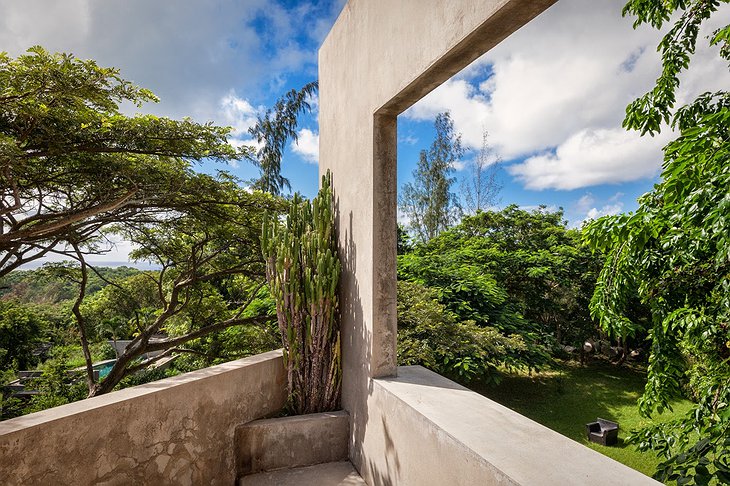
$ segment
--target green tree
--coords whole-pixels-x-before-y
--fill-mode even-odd
[[[31,308],[12,301],[0,301],[0,372],[11,368],[17,370],[25,369],[37,363],[37,359],[32,353],[35,347],[42,341],[44,334],[45,322],[41,316]]]
[[[421,150],[418,164],[413,173],[413,181],[403,185],[399,203],[400,210],[408,217],[410,229],[419,241],[426,242],[448,228],[458,220],[460,207],[457,196],[450,190],[456,179],[450,176],[454,171],[454,164],[464,155],[461,143],[461,135],[455,133],[450,114],[446,112],[437,115],[434,123],[436,136],[429,150]]]
[[[498,180],[499,169],[502,159],[488,141],[488,131],[483,133],[483,142],[481,148],[469,165],[466,176],[462,179],[460,187],[462,196],[466,210],[470,215],[478,212],[487,210],[497,203],[497,197],[502,188]]]
[[[116,283],[108,292],[130,318],[133,340],[119,356],[106,378],[98,383],[94,380],[90,361],[86,359],[90,396],[109,392],[126,377],[173,353],[196,352],[186,348],[186,344],[234,326],[259,326],[271,322],[273,318],[268,307],[254,305],[265,282],[265,267],[260,248],[260,229],[266,211],[281,211],[282,202],[260,191],[249,192],[239,187],[235,181],[225,178],[219,181],[219,199],[210,206],[192,206],[183,213],[180,209],[174,218],[167,217],[141,224],[136,221],[119,223],[113,230],[137,246],[130,256],[134,259],[148,262],[161,270],[143,272],[142,276],[149,280],[146,291],[140,291],[140,286]],[[93,268],[85,260],[82,254],[77,254],[79,295],[73,310],[84,345],[84,330],[94,327],[89,320],[99,316],[83,308],[84,287]],[[220,290],[231,278],[237,278],[238,293],[225,296]],[[166,338],[154,339],[160,333],[166,334]],[[162,351],[152,358],[148,353]]]
[[[503,358],[504,363],[516,366],[539,367],[549,362],[552,349],[556,343],[582,344],[582,340],[595,334],[596,327],[587,310],[600,262],[580,240],[579,231],[567,230],[562,211],[551,212],[543,210],[525,211],[513,205],[501,211],[486,211],[464,217],[461,223],[398,258],[398,279],[422,284],[433,290],[441,303],[462,322],[473,321],[477,326],[494,328],[505,336],[520,335],[525,347],[512,348]]]
[[[505,335],[493,327],[477,325],[474,321],[459,321],[457,316],[438,301],[435,291],[418,283],[398,281],[397,311],[398,315],[398,364],[403,365],[420,365],[464,382],[476,378],[486,382],[498,381],[498,368],[513,365],[509,357],[519,354],[524,351],[526,346],[523,339],[518,335]]]
[[[588,247],[580,241],[580,231],[568,229],[562,210],[550,211],[543,207],[532,211],[522,210],[513,204],[502,210],[481,212],[471,217],[465,217],[461,224],[453,229],[453,237],[444,241],[441,246],[444,250],[451,245],[473,253],[483,271],[492,274],[507,294],[512,306],[526,319],[537,324],[542,332],[552,334],[558,342],[578,345],[595,333],[596,327],[587,309],[601,261],[592,255]]]
[[[298,125],[298,116],[302,113],[311,109],[309,101],[316,93],[318,89],[318,83],[314,81],[307,84],[299,90],[291,90],[275,103],[273,109],[267,110],[265,114],[258,116],[256,124],[249,129],[250,133],[262,147],[253,154],[247,154],[247,158],[259,167],[261,174],[260,178],[253,183],[254,188],[279,196],[284,188],[290,189],[290,181],[281,175],[281,163],[285,147],[289,140],[297,141],[298,135],[296,130]]]
[[[93,243],[100,230],[119,221],[146,220],[150,213],[171,211],[179,207],[213,201],[205,190],[211,186],[205,176],[191,172],[192,162],[204,159],[229,160],[242,158],[246,152],[238,152],[227,143],[228,128],[196,123],[188,119],[177,121],[150,115],[124,116],[118,106],[127,102],[137,106],[158,100],[151,92],[122,79],[116,69],[99,67],[94,61],[77,59],[67,54],[51,54],[39,47],[32,47],[27,54],[14,59],[0,52],[0,276],[49,253],[67,250],[73,244],[90,251],[100,251]]]
[[[647,23],[660,30],[671,19],[676,19],[659,46],[662,57],[662,72],[653,89],[628,106],[624,127],[653,135],[668,125],[680,134],[665,147],[661,182],[639,200],[639,207],[635,213],[599,219],[585,229],[585,238],[607,256],[590,309],[606,329],[618,333],[634,325],[627,311],[627,304],[633,292],[651,309],[652,318],[649,340],[651,345],[647,385],[639,408],[647,416],[668,407],[671,399],[688,391],[696,402],[694,409],[682,420],[650,427],[636,434],[634,440],[641,449],[652,449],[666,457],[656,473],[657,479],[684,484],[730,484],[730,324],[730,163],[730,94],[726,91],[703,93],[686,105],[675,109],[676,91],[680,84],[680,73],[688,68],[697,43],[700,28],[726,0],[657,1],[633,0],[624,6],[624,13],[636,16],[635,26]],[[709,36],[709,44],[718,46],[720,57],[730,62],[730,26],[726,25]]]
[[[111,282],[99,291],[90,295],[87,287],[87,296],[82,305],[81,311],[84,315],[89,327],[94,329],[100,337],[109,337],[115,342],[119,339],[130,339],[134,333],[143,328],[143,323],[153,315],[161,305],[157,284],[158,272],[154,271],[137,272],[127,278],[112,278],[107,281]]]
[[[525,211],[513,205],[501,211],[486,211],[464,217],[461,223],[405,255],[399,256],[399,278],[422,283],[437,290],[440,301],[462,320],[474,320],[477,324],[492,326],[507,334],[519,334],[524,338],[528,353],[522,357],[524,364],[545,363],[547,353],[555,342],[577,345],[595,333],[596,327],[587,310],[600,262],[580,240],[580,232],[567,229],[562,211],[549,212],[544,209]]]

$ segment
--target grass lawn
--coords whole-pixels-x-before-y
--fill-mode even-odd
[[[472,389],[562,434],[647,475],[652,475],[659,460],[653,453],[643,453],[636,451],[632,445],[625,444],[623,440],[631,430],[646,425],[650,422],[639,415],[637,401],[643,392],[645,381],[645,373],[639,369],[623,367],[618,368],[608,363],[596,362],[583,366],[573,362],[562,362],[553,370],[531,375],[507,375],[499,386],[472,385]],[[598,417],[619,422],[619,443],[615,446],[607,447],[588,442],[585,435],[585,424],[594,421]],[[673,404],[673,411],[654,417],[654,421],[666,421],[684,414],[691,406],[690,401],[678,401]]]

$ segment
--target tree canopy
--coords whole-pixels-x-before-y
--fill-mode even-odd
[[[681,72],[689,68],[701,27],[726,0],[657,1],[633,0],[624,7],[624,13],[635,16],[635,26],[647,23],[658,29],[676,18],[659,46],[662,57],[662,72],[653,89],[628,106],[623,126],[653,135],[669,125],[679,136],[665,147],[661,180],[652,191],[639,199],[639,206],[635,213],[602,218],[590,224],[584,233],[591,246],[607,254],[591,305],[591,311],[606,329],[618,333],[634,325],[627,310],[627,301],[635,294],[651,310],[652,318],[649,340],[651,345],[647,386],[639,407],[647,415],[668,407],[670,399],[688,391],[696,402],[695,409],[682,421],[648,427],[634,438],[641,448],[655,450],[666,456],[657,473],[658,479],[685,484],[730,484],[730,287],[730,132],[730,92],[704,92],[683,107],[675,107]],[[709,35],[709,44],[718,46],[721,58],[730,62],[730,26],[726,25]]]
[[[247,158],[259,167],[261,174],[260,178],[253,183],[254,188],[279,196],[284,188],[290,189],[290,183],[288,179],[281,175],[281,163],[285,147],[289,140],[296,142],[298,138],[297,128],[300,114],[311,109],[309,101],[318,91],[318,81],[309,82],[299,90],[292,89],[276,102],[273,108],[269,109],[262,115],[258,115],[256,124],[250,128],[249,132],[261,146],[257,151],[247,154]]]
[[[409,218],[409,227],[419,241],[426,242],[451,226],[458,220],[460,206],[457,196],[450,190],[456,179],[451,176],[454,171],[454,165],[463,155],[460,134],[455,133],[450,114],[446,112],[437,115],[434,124],[436,135],[429,149],[421,151],[418,164],[413,173],[414,181],[404,184],[399,201],[400,210]]]
[[[195,171],[194,163],[201,160],[228,161],[251,156],[247,149],[236,150],[226,141],[230,128],[145,115],[126,116],[121,110],[124,103],[138,107],[157,98],[150,92],[124,80],[116,69],[99,67],[94,61],[77,59],[67,54],[51,54],[36,46],[16,59],[0,55],[0,278],[21,265],[53,253],[65,255],[72,263],[45,264],[44,271],[63,283],[62,290],[74,292],[67,304],[80,339],[90,396],[105,393],[117,386],[123,379],[166,355],[191,351],[183,345],[233,326],[263,324],[270,320],[270,307],[254,304],[264,283],[264,266],[258,240],[264,212],[283,210],[283,202],[269,194],[244,188],[240,181],[223,171],[213,176]],[[105,241],[115,235],[135,245],[131,259],[148,261],[156,270],[143,272],[127,278],[102,273],[89,262],[88,255],[104,251]],[[132,342],[118,357],[108,376],[99,382],[94,374],[91,346],[100,333],[130,337]],[[107,286],[103,294],[87,299],[98,279]],[[99,304],[116,306],[100,310]]]
[[[503,337],[520,336],[521,346],[504,346],[498,361],[507,366],[539,367],[547,363],[555,343],[582,344],[582,340],[594,334],[595,325],[588,314],[587,307],[600,261],[580,242],[579,232],[567,229],[561,211],[551,212],[546,210],[524,211],[513,205],[501,211],[487,211],[464,217],[461,223],[398,257],[398,278],[402,280],[424,285],[454,317],[451,321],[469,322],[498,331]],[[459,326],[460,330],[466,331],[468,327]]]
[[[120,77],[117,69],[99,67],[94,61],[77,59],[68,54],[51,54],[39,47],[34,47],[14,60],[4,53],[0,53],[0,234],[0,275],[55,251],[65,251],[71,243],[91,248],[90,243],[102,228],[119,221],[146,220],[150,214],[216,201],[215,187],[209,176],[192,172],[191,163],[205,158],[224,161],[242,158],[247,152],[237,151],[227,143],[228,128],[196,123],[188,119],[174,120],[148,115],[126,116],[119,106],[126,104],[138,107],[158,100],[150,91],[136,86]]]

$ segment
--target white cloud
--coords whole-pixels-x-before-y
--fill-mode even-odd
[[[576,207],[577,211],[582,212],[586,211],[589,208],[595,203],[595,197],[591,193],[587,193],[581,197],[576,203]]]
[[[485,75],[485,71],[472,66],[465,75],[445,83],[407,112],[406,116],[418,119],[431,119],[440,111],[450,109],[457,130],[462,132],[465,144],[475,149],[481,146],[483,128],[489,132],[491,142],[507,160],[555,146],[585,127],[607,128],[619,125],[627,103],[650,85],[656,75],[659,64],[658,57],[649,46],[657,44],[659,36],[649,29],[632,30],[630,21],[620,17],[621,1],[588,2],[577,0],[563,0],[484,56],[476,65],[489,65],[491,76],[474,86],[472,76]],[[626,60],[634,60],[631,70],[626,69]]]
[[[465,170],[468,166],[469,165],[469,161],[459,160],[454,160],[451,165],[453,169],[457,171],[461,171]]]
[[[257,121],[257,115],[265,110],[262,106],[254,107],[248,100],[238,97],[233,90],[221,99],[220,104],[220,123],[232,127],[231,137],[228,143],[237,148],[247,146],[257,151],[264,145],[263,142],[259,142],[250,137],[248,132],[249,128],[255,125]],[[234,168],[238,168],[239,164],[235,161],[228,161],[229,165]]]
[[[222,121],[233,128],[233,134],[238,136],[248,133],[248,129],[256,124],[258,112],[264,111],[262,107],[254,108],[248,100],[236,96],[235,92],[232,91],[222,99],[220,103],[222,114]]]
[[[151,90],[161,98],[161,103],[143,108],[146,112],[178,118],[188,115],[201,122],[225,123],[218,101],[233,88],[240,93],[251,93],[258,99],[265,97],[271,79],[304,72],[316,77],[316,43],[309,36],[310,23],[321,20],[323,29],[328,29],[338,11],[337,4],[322,6],[314,2],[302,2],[294,7],[284,7],[269,0],[217,0],[213,3],[196,1],[182,2],[175,0],[126,0],[122,2],[102,2],[91,0],[0,0],[0,48],[15,57],[33,45],[39,44],[53,52],[70,52],[81,58],[93,58],[99,65],[119,67],[123,77]],[[311,40],[294,43],[294,38]]]
[[[566,214],[569,221],[569,227],[574,228],[579,228],[586,222],[607,215],[614,215],[623,212],[625,208],[625,204],[622,198],[626,195],[622,192],[617,192],[613,195],[600,201],[592,193],[587,192],[571,205]]]
[[[307,161],[315,164],[318,163],[319,155],[319,134],[309,129],[304,128],[298,132],[298,141],[292,146],[292,150]]]
[[[63,2],[35,1],[0,0],[0,44],[3,50],[8,52],[12,55],[20,54],[33,45],[39,44],[44,45],[63,39],[69,44],[81,43],[88,35],[92,24],[89,0],[68,0]]]
[[[658,168],[661,143],[648,137],[643,141],[632,135],[620,135],[626,105],[651,87],[659,73],[660,61],[656,48],[662,34],[646,26],[633,30],[631,19],[621,17],[622,0],[587,2],[583,0],[562,0],[500,44],[457,76],[442,85],[404,113],[404,117],[416,120],[432,120],[437,113],[449,110],[466,147],[477,149],[481,146],[483,130],[489,131],[490,143],[505,160],[529,159],[524,163],[513,167],[513,172],[528,188],[539,189],[551,188],[570,189],[604,183],[629,181],[653,176]],[[678,100],[687,100],[704,90],[725,88],[730,82],[726,64],[710,49],[700,46],[688,73],[683,78]],[[714,17],[715,24],[730,8],[725,8]],[[700,34],[700,45],[707,44],[704,35]]]
[[[401,135],[403,136],[398,136],[398,141],[399,145],[400,143],[410,145],[415,145],[419,140],[418,138],[412,135]]]
[[[615,215],[620,213],[623,209],[623,203],[618,202],[614,204],[605,205],[600,208],[592,208],[587,212],[585,220],[593,220],[603,216],[610,215]]]
[[[549,152],[527,158],[524,162],[509,166],[505,169],[523,183],[526,188],[536,190],[551,189],[568,190],[609,183],[617,183],[649,178],[657,175],[661,165],[662,156],[661,149],[670,136],[667,132],[655,137],[640,137],[636,132],[628,132],[620,129],[602,130],[584,129],[570,137],[553,152]]]

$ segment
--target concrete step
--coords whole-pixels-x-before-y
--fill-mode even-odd
[[[286,486],[290,485],[303,486],[368,486],[348,460],[342,462],[332,462],[311,466],[265,472],[241,477],[237,486]]]

